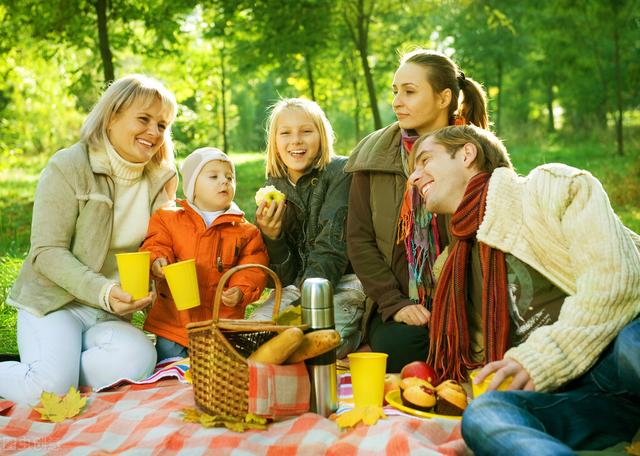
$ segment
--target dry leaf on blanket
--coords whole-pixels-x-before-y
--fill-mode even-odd
[[[195,409],[182,409],[183,417],[183,421],[191,423],[198,423],[205,427],[225,427],[230,430],[237,432],[243,432],[246,430],[253,429],[262,430],[266,429],[266,419],[261,418],[250,414],[246,416],[244,420],[239,420],[235,417],[219,416],[215,416],[207,414]]]
[[[53,393],[45,392],[42,393],[40,399],[42,406],[34,409],[41,414],[41,418],[55,423],[64,421],[65,419],[74,417],[78,415],[86,404],[88,398],[83,398],[77,390],[72,385],[67,394],[61,397]]]
[[[640,440],[639,442],[635,442],[633,443],[629,446],[625,447],[625,451],[629,454],[633,456],[640,456]]]
[[[301,306],[289,306],[277,316],[276,320],[277,324],[282,325],[302,325]]]
[[[372,406],[370,405],[365,407],[358,407],[343,413],[336,418],[336,423],[342,428],[352,427],[356,425],[361,421],[368,426],[375,425],[380,418],[387,418],[381,406]]]

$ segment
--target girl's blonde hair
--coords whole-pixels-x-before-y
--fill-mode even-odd
[[[161,102],[163,110],[168,110],[169,122],[164,133],[164,143],[152,159],[157,164],[164,162],[173,163],[173,144],[171,138],[170,124],[175,118],[177,111],[177,105],[174,95],[157,80],[140,74],[132,74],[119,79],[113,82],[104,93],[88,115],[80,131],[81,140],[85,141],[88,146],[96,148],[105,148],[108,141],[107,128],[113,116],[129,108],[137,99],[146,105],[150,105],[157,100]]]
[[[278,120],[281,113],[288,109],[293,109],[298,110],[308,115],[312,120],[319,133],[320,139],[320,149],[317,160],[313,167],[323,171],[334,155],[334,133],[331,125],[324,112],[316,102],[310,100],[299,98],[285,98],[280,100],[271,107],[267,125],[266,172],[267,177],[282,177],[287,176],[287,168],[281,158],[277,150],[276,133]]]

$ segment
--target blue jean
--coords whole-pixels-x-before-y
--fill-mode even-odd
[[[520,391],[488,392],[473,401],[464,413],[462,421],[462,434],[467,445],[478,455],[571,455],[576,450],[601,450],[622,441],[630,441],[640,426],[640,319],[636,319],[624,328],[591,369],[582,376],[566,385],[559,393],[544,393]]]
[[[177,357],[181,358],[185,358],[189,356],[187,347],[181,345],[175,342],[160,336],[157,336],[156,343],[155,347],[156,347],[157,358],[158,362],[165,360],[165,359]]]

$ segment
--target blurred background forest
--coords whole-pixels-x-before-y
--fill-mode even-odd
[[[263,147],[265,108],[280,96],[302,96],[315,99],[326,111],[338,134],[338,149],[347,152],[363,135],[394,120],[390,85],[400,52],[417,45],[442,51],[453,56],[467,74],[484,83],[489,94],[494,130],[509,140],[525,141],[559,133],[583,138],[594,134],[614,146],[612,152],[622,153],[630,128],[640,123],[640,9],[639,0],[449,1],[411,0],[220,0],[205,2],[190,0],[0,0],[0,153],[18,155],[49,153],[76,140],[79,125],[108,80],[136,71],[160,77],[175,93],[182,109],[173,131],[181,154],[201,144],[217,144],[230,152],[259,150]]]
[[[504,139],[521,173],[543,162],[560,161],[591,170],[603,182],[619,215],[630,228],[640,230],[640,0],[251,0],[47,0],[0,0],[0,280],[0,307],[27,250],[32,200],[38,174],[54,151],[76,142],[82,121],[109,80],[137,71],[159,78],[175,93],[181,108],[173,130],[179,158],[199,146],[212,145],[226,149],[239,164],[239,198],[251,205],[251,193],[263,183],[264,170],[260,152],[263,148],[266,109],[280,97],[299,96],[315,99],[325,110],[337,133],[337,152],[347,154],[364,135],[395,120],[392,110],[391,80],[401,53],[417,46],[436,49],[453,56],[466,74],[483,83],[488,93],[493,129]]]

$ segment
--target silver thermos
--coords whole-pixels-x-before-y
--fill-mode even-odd
[[[311,385],[311,411],[327,417],[337,410],[337,383],[336,360],[336,350],[334,349],[324,354],[306,361]],[[335,328],[333,301],[333,293],[331,283],[325,278],[308,278],[303,282],[301,297],[301,309],[302,323],[309,325],[309,331]]]

